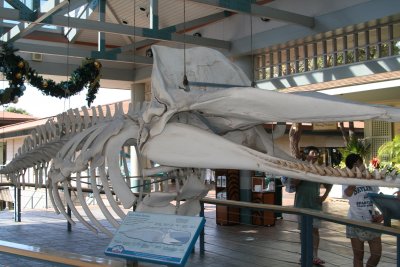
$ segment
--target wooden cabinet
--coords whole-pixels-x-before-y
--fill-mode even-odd
[[[235,200],[240,200],[240,170],[220,170],[215,170],[216,184],[216,198],[220,199]],[[216,205],[216,223],[220,225],[229,225],[236,224],[240,223],[240,209],[238,208]]]
[[[252,224],[256,225],[267,226],[273,226],[275,223],[275,219],[274,212],[257,210],[253,210],[252,213]],[[275,199],[274,200],[275,192],[252,192],[252,203],[272,204],[273,206]]]

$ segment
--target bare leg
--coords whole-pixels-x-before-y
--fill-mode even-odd
[[[380,260],[382,252],[382,248],[381,237],[377,237],[372,240],[368,241],[370,249],[371,256],[369,258],[366,265],[368,267],[373,267],[377,266]]]
[[[317,228],[313,228],[313,258],[318,258],[318,251],[320,238],[319,233],[319,229]]]
[[[351,243],[353,251],[354,256],[353,261],[353,266],[356,267],[363,267],[364,248],[364,242],[356,238],[351,238]]]

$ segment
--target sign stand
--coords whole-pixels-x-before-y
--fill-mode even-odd
[[[201,217],[184,216],[176,215],[135,212],[130,211],[127,215],[108,246],[105,251],[105,255],[125,258],[131,266],[137,266],[138,261],[142,261],[171,266],[184,266],[188,258],[194,247],[196,241],[205,224],[205,219]]]

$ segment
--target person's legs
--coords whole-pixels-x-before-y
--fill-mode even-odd
[[[313,258],[318,258],[318,251],[320,238],[319,233],[319,229],[317,228],[313,228]]]
[[[319,243],[320,241],[319,228],[313,228],[313,265],[322,265],[326,262],[325,261],[319,258],[318,255]]]
[[[373,239],[369,241],[368,241],[370,249],[370,254],[371,254],[367,262],[366,266],[368,267],[373,266],[377,266],[380,260],[382,252],[382,248],[381,237],[377,237]]]
[[[354,256],[353,261],[353,266],[356,267],[363,267],[364,248],[364,242],[360,240],[357,238],[351,238],[351,243],[353,251]]]

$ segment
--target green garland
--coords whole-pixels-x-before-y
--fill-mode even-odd
[[[26,88],[24,82],[26,81],[46,95],[61,98],[66,98],[81,92],[86,86],[88,90],[86,99],[88,103],[88,107],[93,102],[100,86],[100,81],[101,63],[93,59],[87,58],[83,60],[82,65],[73,72],[69,80],[58,83],[50,79],[45,79],[29,66],[28,62],[14,53],[18,50],[12,48],[12,46],[6,43],[1,44],[0,59],[0,71],[9,82],[9,87],[4,89],[0,89],[0,104],[3,105],[12,102],[16,103],[23,94]]]

